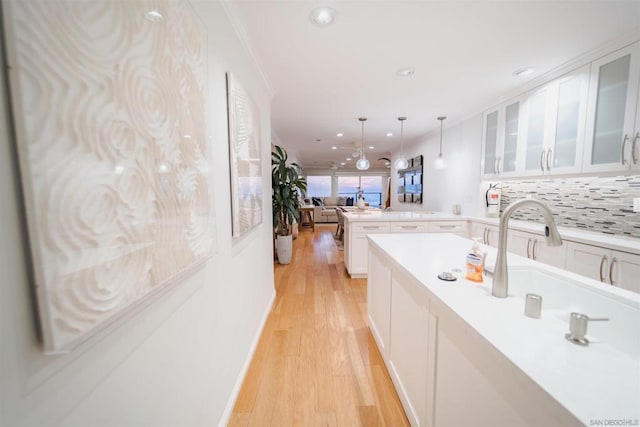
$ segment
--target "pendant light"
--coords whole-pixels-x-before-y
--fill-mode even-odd
[[[402,116],[403,117],[398,117],[399,122],[400,120],[401,126],[401,152],[397,159],[395,160],[394,165],[395,169],[398,170],[403,170],[407,168],[408,166],[408,162],[405,157],[403,149],[403,123],[405,119],[406,121],[406,117]]]
[[[366,158],[366,157],[364,149],[364,122],[368,119],[362,117],[358,119],[362,124],[362,136],[361,155],[360,159],[356,162],[356,166],[358,170],[365,170],[369,169],[370,165],[370,163]]]
[[[435,169],[445,169],[447,165],[446,166],[446,162],[443,157],[442,150],[443,125],[443,122],[446,118],[446,116],[441,116],[436,118],[441,122],[440,139],[440,147],[439,154],[437,158],[434,162],[434,165]]]

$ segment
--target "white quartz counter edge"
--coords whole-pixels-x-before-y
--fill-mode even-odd
[[[441,212],[395,211],[384,212],[380,211],[368,210],[361,213],[354,211],[345,213],[346,221],[351,222],[390,221],[388,222],[411,221],[473,221],[496,226],[500,224],[498,218],[472,217]],[[575,242],[599,246],[604,246],[616,250],[640,255],[640,239],[629,237],[612,236],[602,233],[578,230],[573,228],[559,227],[560,234],[563,238]],[[540,234],[544,234],[544,225],[540,223],[510,220],[509,225],[510,229]],[[482,236],[469,236],[473,238]]]
[[[383,252],[399,267],[425,286],[430,295],[452,311],[558,402],[587,425],[594,419],[633,417],[640,418],[638,399],[640,395],[640,361],[603,343],[586,347],[577,346],[564,339],[564,334],[568,329],[568,318],[566,323],[545,315],[544,306],[542,319],[529,319],[522,314],[523,302],[515,298],[499,299],[490,296],[490,278],[481,285],[463,279],[448,284],[435,278],[439,272],[461,266],[471,241],[451,234],[378,234],[368,236],[370,243]],[[601,291],[602,287],[590,279],[514,255],[510,253],[508,259],[510,267],[531,266],[557,274],[562,274],[575,281],[580,281]],[[607,288],[614,298],[624,298],[640,309],[640,296],[619,289]],[[495,248],[483,247],[487,251],[495,253]]]
[[[608,247],[612,249],[636,254],[640,256],[640,239],[629,237],[620,237],[592,231],[584,231],[572,228],[562,227],[558,227],[559,232],[563,238],[575,242],[593,245],[600,245]],[[509,220],[509,229],[535,233],[543,235],[544,231],[544,224],[524,221]],[[499,226],[499,218],[493,218],[473,217],[468,219],[470,220],[496,226]],[[470,236],[474,238],[479,236]]]

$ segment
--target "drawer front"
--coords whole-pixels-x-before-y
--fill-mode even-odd
[[[450,222],[433,222],[429,224],[429,232],[434,233],[444,233],[467,234],[467,223],[464,221],[452,221]]]
[[[380,233],[389,232],[389,223],[385,222],[360,222],[356,223],[353,223],[353,232],[360,233]]]
[[[398,233],[424,233],[429,232],[429,226],[427,222],[392,222],[390,226],[391,232]]]

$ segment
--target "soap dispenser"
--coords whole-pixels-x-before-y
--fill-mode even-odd
[[[485,262],[486,252],[481,252],[479,244],[478,239],[474,238],[474,242],[471,249],[467,255],[466,262],[466,279],[472,281],[479,283],[483,283],[484,260]]]

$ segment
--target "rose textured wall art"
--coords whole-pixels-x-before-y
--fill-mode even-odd
[[[232,223],[232,234],[234,238],[241,236],[262,222],[262,180],[260,146],[260,114],[257,107],[242,85],[236,79],[232,73],[227,73],[227,88],[229,123],[231,187]]]
[[[11,0],[6,3],[4,26],[7,38],[11,93],[39,312],[45,352],[67,351],[151,296],[175,284],[209,255],[213,243],[210,171],[206,123],[206,30],[186,0]]]

